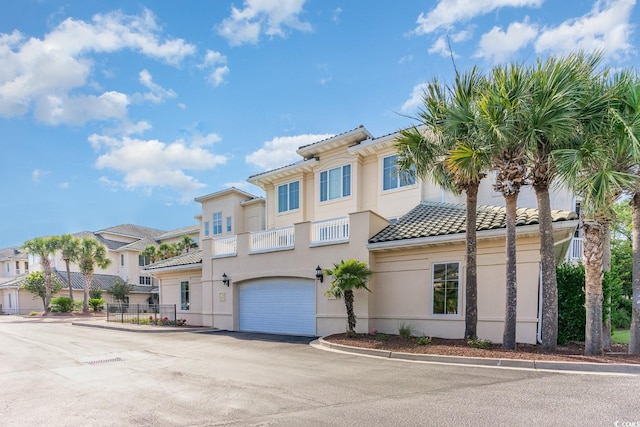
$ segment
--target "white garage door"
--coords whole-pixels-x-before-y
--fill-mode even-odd
[[[239,330],[246,331],[299,335],[309,335],[314,336],[316,332],[315,323],[315,284],[313,280],[290,279],[264,279],[239,285]]]

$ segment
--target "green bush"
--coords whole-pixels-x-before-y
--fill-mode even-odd
[[[99,298],[90,298],[88,302],[94,312],[98,312],[102,310],[104,306],[105,302],[103,299]]]
[[[83,301],[75,301],[74,299],[74,302],[73,311],[82,311],[83,307]]]
[[[400,337],[404,339],[408,339],[411,338],[412,334],[412,329],[411,325],[410,325],[403,323],[402,324],[399,328],[399,333]]]
[[[430,344],[432,340],[431,337],[429,337],[422,335],[424,336],[419,337],[417,341],[417,344],[422,346]]]
[[[89,294],[89,298],[92,299],[100,299],[102,298],[103,290],[100,288],[96,286],[94,286],[90,289]]]
[[[585,287],[585,274],[583,264],[573,265],[565,263],[556,268],[558,292],[558,344],[563,344],[569,341],[585,341],[585,327],[586,317],[584,285]]]
[[[475,339],[471,339],[466,342],[468,346],[480,349],[487,349],[491,347],[492,343],[493,342],[487,339],[481,339],[477,338]]]
[[[68,297],[57,297],[52,299],[50,305],[52,312],[63,312],[65,313],[72,312],[74,304],[72,299]]]

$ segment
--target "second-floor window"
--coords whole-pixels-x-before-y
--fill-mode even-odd
[[[388,190],[408,186],[415,184],[415,177],[409,172],[399,172],[397,166],[397,154],[383,158],[383,190]]]
[[[340,167],[321,172],[320,175],[320,201],[325,201],[350,196],[351,194],[351,165],[345,165]]]
[[[209,236],[210,232],[209,225],[209,221],[205,221],[204,224],[204,236]]]
[[[278,186],[278,212],[284,212],[299,209],[299,181],[289,183]]]
[[[212,233],[213,235],[217,235],[222,234],[222,214],[223,213],[219,212],[213,214],[212,227]]]
[[[232,231],[232,217],[228,216],[230,217],[226,217],[226,231],[227,233],[231,233]]]
[[[151,262],[150,258],[149,256],[141,255],[140,253],[139,258],[139,266],[145,266],[150,264]]]
[[[139,276],[139,284],[142,285],[151,285],[152,283],[152,278],[148,276]]]
[[[121,254],[120,260],[121,262],[121,266],[124,266],[125,264],[125,259],[124,254]]]

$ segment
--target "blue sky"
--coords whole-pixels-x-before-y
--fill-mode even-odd
[[[261,190],[246,183],[247,176],[296,161],[295,148],[363,125],[377,137],[410,125],[419,105],[422,83],[435,77],[450,83],[453,74],[452,55],[461,70],[477,65],[487,71],[493,64],[564,54],[576,49],[603,49],[611,67],[638,67],[638,11],[634,0],[488,0],[392,1],[368,0],[257,0],[172,2],[155,0],[62,2],[47,0],[2,1],[0,19],[0,180],[4,191],[0,199],[0,247],[18,245],[35,236],[101,229],[125,222],[168,230],[194,224],[200,207],[192,198],[234,186],[261,196]]]

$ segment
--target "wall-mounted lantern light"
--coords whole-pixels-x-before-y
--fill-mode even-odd
[[[223,273],[222,278],[222,283],[228,287],[230,286],[230,280],[226,274],[227,273]]]
[[[323,272],[320,266],[318,265],[316,269],[316,276],[315,274],[316,279],[323,283],[323,281],[324,277]]]

